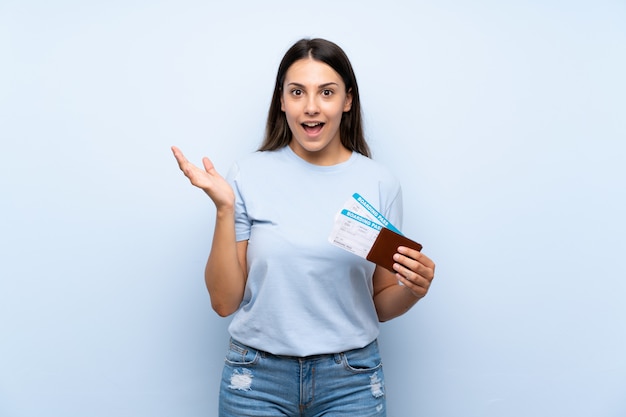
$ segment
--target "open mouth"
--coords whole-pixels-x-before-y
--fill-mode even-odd
[[[324,125],[324,123],[320,122],[306,122],[301,124],[304,130],[309,134],[314,134],[319,133],[322,129]]]

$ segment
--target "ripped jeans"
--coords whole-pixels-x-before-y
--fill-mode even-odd
[[[376,340],[363,348],[335,354],[301,357],[277,356],[251,348],[231,339],[230,345],[225,361],[220,389],[219,417],[318,417],[386,417],[386,407],[382,364]]]

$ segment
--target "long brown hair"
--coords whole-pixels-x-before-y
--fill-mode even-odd
[[[317,38],[315,39],[302,39],[294,44],[285,54],[279,66],[274,90],[268,114],[264,140],[258,151],[269,151],[279,149],[288,145],[292,138],[292,133],[288,126],[285,114],[281,109],[281,98],[285,78],[287,71],[293,63],[301,59],[311,58],[326,64],[335,70],[342,78],[346,87],[346,93],[350,93],[352,97],[351,110],[343,113],[340,128],[340,136],[343,146],[352,151],[357,152],[370,158],[370,151],[364,136],[362,124],[362,118],[358,86],[352,66],[345,52],[337,45],[327,40]]]

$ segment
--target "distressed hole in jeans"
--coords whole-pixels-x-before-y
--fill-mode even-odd
[[[235,369],[231,375],[229,388],[234,390],[249,391],[251,388],[253,375],[251,371],[247,369]]]
[[[373,397],[378,398],[384,396],[383,383],[383,381],[379,378],[377,373],[375,372],[374,374],[370,376],[370,386]]]

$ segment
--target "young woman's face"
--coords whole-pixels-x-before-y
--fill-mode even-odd
[[[309,58],[296,61],[289,68],[286,73],[281,100],[281,108],[285,113],[288,124],[292,134],[292,139],[289,145],[297,155],[309,162],[320,165],[333,165],[347,160],[352,153],[341,144],[339,129],[343,113],[350,110],[352,101],[352,95],[347,93],[345,85],[340,75],[327,64]]]

